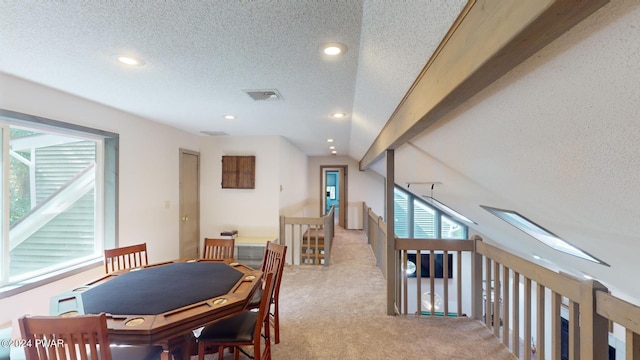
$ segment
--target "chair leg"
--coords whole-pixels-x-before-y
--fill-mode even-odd
[[[273,319],[274,332],[275,344],[278,344],[280,341],[279,320],[279,317],[278,308],[276,305],[275,309]]]
[[[264,325],[266,325],[264,337],[264,349],[261,350],[261,347],[258,342],[258,345],[254,344],[255,355],[257,360],[258,356],[260,360],[270,360],[271,358],[271,340],[269,332],[269,325],[268,323]]]
[[[198,345],[198,360],[204,360],[205,352],[205,343],[203,342],[199,342]]]
[[[271,359],[271,354],[270,350],[271,346],[270,321],[271,322],[268,318],[266,322],[264,325],[264,330],[263,328],[264,336],[264,348],[261,352],[261,359],[267,359],[265,360]],[[258,351],[260,354],[260,342],[258,342]]]
[[[279,309],[278,302],[275,298],[272,304],[273,311],[271,312],[270,310],[269,318],[269,322],[274,328],[274,334],[275,344],[278,344],[280,342],[279,321]]]

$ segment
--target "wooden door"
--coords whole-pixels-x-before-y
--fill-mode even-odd
[[[186,150],[180,148],[180,206],[180,258],[199,258],[199,225],[200,221],[199,208],[199,153]]]

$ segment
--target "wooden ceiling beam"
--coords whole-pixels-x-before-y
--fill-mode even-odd
[[[411,87],[360,162],[359,167],[364,170],[381,158],[387,149],[395,149],[407,142],[438,121],[450,112],[571,28],[606,4],[609,0],[470,0],[467,4]]]

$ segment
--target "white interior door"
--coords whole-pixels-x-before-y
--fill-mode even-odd
[[[180,152],[180,216],[180,258],[199,258],[199,157],[199,153],[194,152],[181,149]]]

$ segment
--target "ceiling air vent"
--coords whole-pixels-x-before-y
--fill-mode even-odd
[[[283,100],[282,95],[275,89],[267,89],[265,90],[242,90],[246,93],[253,99],[256,101],[274,101]]]
[[[204,130],[206,131],[202,131],[200,132],[206,135],[213,136],[224,136],[229,135],[228,133],[220,131],[208,131]]]

